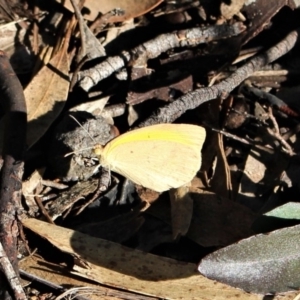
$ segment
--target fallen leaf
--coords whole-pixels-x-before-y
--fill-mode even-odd
[[[245,44],[250,40],[259,34],[269,24],[272,17],[283,7],[287,5],[292,9],[293,9],[300,4],[296,4],[297,1],[288,0],[279,0],[275,1],[263,0],[255,0],[251,1],[246,1],[244,6],[242,12],[247,18],[247,22],[249,26],[246,32],[244,33],[243,42]]]
[[[69,78],[68,74],[69,70],[69,62],[67,53],[64,46],[51,60],[51,61],[38,72],[24,91],[28,114],[27,143],[29,147],[36,143],[39,139],[47,130],[61,112],[63,108],[68,95],[69,87]]]
[[[75,14],[78,21],[82,41],[82,45],[81,52],[79,52],[79,58],[78,56],[79,61],[83,59],[86,55],[89,59],[94,59],[94,58],[106,56],[106,53],[104,48],[99,39],[97,39],[85,22],[83,17],[78,7],[74,1],[73,3],[72,5],[74,10],[74,8],[73,4],[75,5]]]
[[[300,275],[299,271],[300,263],[299,243],[300,235],[300,225],[282,229],[266,234],[257,235],[217,251],[205,257],[200,263],[198,269],[201,273],[209,278],[237,287],[249,292],[266,294],[269,293],[279,293],[299,289],[300,283]]]
[[[4,51],[9,58],[11,63],[14,70],[17,74],[22,74],[31,72],[34,61],[32,54],[29,49],[31,48],[27,46],[31,43],[27,40],[28,36],[26,34],[26,29],[21,27],[18,23],[24,22],[21,18],[20,20],[4,24],[1,24],[0,29],[0,36],[1,50]],[[15,42],[18,41],[18,43]]]
[[[59,286],[64,287],[85,287],[85,290],[80,291],[80,289],[76,294],[76,296],[88,296],[88,300],[109,299],[116,299],[120,300],[127,299],[132,299],[135,295],[130,294],[126,292],[115,290],[105,287],[89,282],[85,279],[81,280],[78,276],[76,277],[70,275],[63,266],[48,262],[39,257],[34,256],[30,256],[23,259],[19,262],[19,267],[21,270],[21,276],[23,271],[24,271],[43,280],[45,280]],[[104,297],[113,297],[113,296],[118,298],[106,298]]]
[[[93,20],[97,17],[99,12],[103,14],[107,13],[115,9],[120,9],[124,10],[124,14],[119,16],[115,15],[108,19],[108,22],[112,23],[117,22],[122,22],[128,19],[137,17],[142,15],[148,12],[160,4],[164,0],[145,0],[141,1],[129,0],[110,0],[102,1],[100,6],[98,0],[86,0],[84,4],[84,8],[87,9],[89,13],[84,15],[85,18],[89,20]],[[56,0],[72,12],[73,8],[69,0]]]
[[[300,203],[296,202],[289,202],[270,211],[265,214],[267,216],[280,218],[287,219],[300,219]]]
[[[37,205],[34,199],[36,188],[41,185],[42,177],[41,173],[43,173],[43,171],[39,172],[41,171],[36,170],[31,174],[30,178],[22,183],[22,192],[26,202],[27,206],[29,207],[30,213],[36,212],[38,209]]]
[[[245,0],[231,0],[229,4],[222,2],[220,8],[221,13],[224,18],[228,20],[230,20],[233,16],[238,14],[243,6],[245,2]]]
[[[234,299],[238,298],[248,300],[262,300],[262,297],[258,295],[251,295],[210,280],[196,273],[196,265],[189,263],[185,263],[131,249],[115,243],[86,235],[72,230],[47,223],[34,219],[25,219],[22,224],[45,238],[62,251],[72,254],[86,261],[87,268],[83,268],[76,265],[74,274],[108,285],[124,289],[138,292],[142,294],[151,295],[166,299],[205,300],[216,299],[223,300]]]

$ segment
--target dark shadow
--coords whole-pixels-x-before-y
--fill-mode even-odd
[[[120,245],[109,242],[104,240],[97,242],[93,238],[86,240],[84,235],[75,232],[70,242],[74,251],[87,261],[96,265],[103,267],[112,271],[131,276],[140,279],[150,281],[160,281],[181,278],[187,278],[197,274],[196,266],[188,268],[183,267],[186,263],[170,260],[169,258],[159,257],[159,265],[155,257],[151,255],[137,250],[134,252],[129,248],[122,246],[120,252]],[[95,244],[89,243],[92,239]]]

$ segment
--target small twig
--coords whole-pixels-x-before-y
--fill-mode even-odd
[[[273,114],[272,108],[270,107],[269,106],[268,111],[269,117],[273,124],[274,130],[270,129],[272,128],[267,128],[269,134],[276,138],[284,147],[283,150],[291,156],[295,155],[295,153],[292,148],[282,136],[281,136],[278,124]]]
[[[40,283],[40,284],[52,289],[55,291],[59,293],[63,293],[68,291],[63,287],[59,285],[57,285],[49,281],[45,280],[45,279],[29,273],[25,271],[20,269],[20,272],[21,276],[31,281]],[[73,295],[73,297],[72,299],[82,300],[86,300],[88,299],[80,295]]]
[[[238,58],[235,59],[232,63],[232,65],[234,65],[238,63],[243,60],[245,60],[255,55],[260,51],[262,50],[262,47],[257,47],[253,48],[244,50],[241,51]]]
[[[67,299],[68,295],[71,299],[88,299],[83,297],[82,295],[92,296],[90,295],[99,295],[97,296],[103,295],[102,291],[97,290],[96,288],[88,287],[75,287],[67,290],[57,297],[54,299],[57,300]],[[77,297],[76,294],[79,294]]]
[[[208,101],[221,97],[229,93],[257,70],[279,58],[291,50],[297,41],[299,28],[298,30],[293,31],[283,40],[265,52],[253,58],[247,63],[226,79],[219,83],[211,87],[196,89],[190,93],[186,94],[169,104],[160,109],[145,121],[138,126],[141,127],[147,126],[159,123],[171,123],[188,110],[193,109]]]
[[[281,76],[290,75],[292,73],[299,74],[299,72],[297,70],[296,72],[293,70],[291,71],[283,69],[279,69],[281,70],[263,70],[254,72],[251,77],[262,77]]]
[[[38,20],[38,16],[40,11],[38,6],[36,5],[34,5],[34,16],[33,33],[33,44],[32,46],[34,54],[37,55],[39,50],[38,36],[39,30],[38,23],[37,25]]]
[[[270,154],[274,154],[274,150],[261,145],[256,144],[256,143],[249,139],[239,137],[239,136],[232,134],[226,131],[213,128],[209,126],[211,129],[212,130],[221,134],[225,136],[230,139],[235,140],[246,145],[250,145],[255,148],[259,150],[261,150]],[[208,126],[207,123],[206,126]]]
[[[50,224],[55,224],[51,217],[50,216],[42,203],[41,199],[39,198],[41,197],[35,196],[34,198],[36,202],[37,205],[46,219]]]
[[[295,117],[299,117],[300,115],[299,113],[289,107],[284,101],[272,94],[259,89],[248,85],[244,85],[241,91],[241,92],[246,94],[247,96],[252,95],[261,99],[267,100],[270,104],[276,107],[281,111],[288,115]]]
[[[76,213],[76,215],[78,215],[89,205],[99,198],[101,194],[107,190],[111,182],[111,174],[110,170],[107,169],[102,167],[100,170],[99,174],[99,178],[98,185],[97,189],[91,199],[90,199],[84,204],[80,207]]]
[[[45,196],[41,195],[38,196],[40,197],[42,202],[51,200],[52,199],[59,197],[57,196],[59,195],[53,193]]]
[[[43,184],[45,186],[55,188],[61,190],[68,188],[70,186],[61,183],[50,180],[41,180],[41,184]]]
[[[240,142],[241,143],[248,145],[250,145],[254,146],[253,142],[251,142],[244,138],[239,137],[236,135],[230,133],[226,131],[213,128],[211,128],[213,132],[214,131],[217,132],[229,138]]]
[[[78,0],[78,2],[77,4],[74,0],[70,0],[74,10],[74,13],[77,19],[80,32],[81,40],[81,50],[80,54],[82,59],[85,55],[86,57],[86,45],[85,40],[86,42],[86,37],[85,33],[84,26],[85,23],[80,11],[84,4],[85,0]]]
[[[95,84],[108,77],[115,72],[123,67],[133,59],[136,60],[140,57],[144,57],[147,59],[152,59],[167,51],[178,47],[193,46],[212,41],[238,35],[245,30],[245,26],[241,23],[237,23],[233,25],[220,25],[203,28],[198,27],[160,35],[154,39],[144,43],[135,48],[130,51],[123,51],[121,55],[107,58],[104,62],[98,64],[92,68],[78,73],[78,77],[77,79],[80,83],[81,88],[88,92]]]
[[[282,134],[282,136],[284,140],[288,140],[290,138],[294,135],[300,132],[300,124],[296,124],[295,127],[286,132],[287,133]]]

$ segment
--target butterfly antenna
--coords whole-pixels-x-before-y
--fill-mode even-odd
[[[63,156],[66,157],[67,157],[73,154],[74,154],[87,150],[93,149],[95,147],[93,146],[94,147],[89,147],[78,150],[73,151],[68,153]]]
[[[96,141],[94,139],[86,129],[86,128],[83,127],[80,123],[74,116],[70,115],[68,116],[70,117],[84,130],[95,144],[96,144]],[[73,151],[68,153],[63,156],[66,157],[67,157],[73,154],[74,154],[87,150],[93,149],[95,147],[88,147],[86,148],[85,148],[78,150]]]
[[[96,144],[96,142],[93,137],[92,137],[88,131],[88,129],[87,131],[74,116],[70,115],[69,115],[80,127],[84,130],[95,144]],[[85,149],[83,150],[88,150],[86,149]],[[72,153],[74,153],[73,151]]]

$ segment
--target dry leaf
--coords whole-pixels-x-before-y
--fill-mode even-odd
[[[87,55],[88,59],[93,59],[99,57],[106,56],[106,52],[104,48],[99,39],[97,39],[85,22],[80,10],[76,4],[75,0],[74,0],[72,6],[74,5],[73,10],[75,7],[75,14],[78,21],[80,30],[82,45],[81,50],[79,53],[78,59],[81,60]]]
[[[50,282],[57,285],[67,287],[84,287],[82,286],[92,289],[93,293],[88,295],[88,299],[93,300],[104,299],[104,295],[117,297],[117,299],[122,300],[126,299],[129,300],[136,299],[137,295],[115,289],[110,289],[110,288],[101,286],[101,285],[88,282],[84,279],[82,280],[77,276],[71,276],[66,272],[66,268],[62,266],[47,262],[39,257],[29,256],[19,262],[19,266],[21,270]],[[300,300],[295,298],[300,293],[297,291],[293,292],[287,293],[274,296],[273,300]],[[242,299],[249,300],[263,300],[263,296],[258,296],[255,298],[251,298],[247,297]],[[139,295],[139,299],[144,300],[149,299],[145,296]],[[239,292],[236,296],[244,296]],[[216,297],[215,299],[225,299],[220,297]],[[205,298],[199,298],[196,300],[201,300]],[[76,294],[80,296],[80,293]],[[211,300],[206,298],[205,300]]]
[[[51,61],[38,72],[24,91],[28,114],[27,143],[29,147],[36,143],[47,130],[63,109],[69,90],[69,79],[68,75],[69,69],[69,62],[67,53],[64,46],[55,56]]]
[[[0,25],[0,38],[1,50],[4,51],[9,58],[13,68],[16,73],[19,74],[31,72],[32,66],[34,64],[34,60],[32,54],[29,49],[28,45],[30,45],[30,41],[26,40],[29,38],[26,34],[26,29],[21,27],[18,23],[24,22],[21,18],[20,20]]]
[[[224,18],[228,20],[229,20],[235,15],[239,13],[243,6],[245,2],[245,0],[231,0],[229,4],[222,2],[220,8],[221,13]]]
[[[38,186],[41,185],[42,176],[40,172],[36,170],[31,174],[30,178],[22,183],[22,191],[23,195],[25,198],[26,203],[30,210],[31,211],[36,211],[39,209],[38,208],[34,199],[35,191]]]
[[[244,292],[210,280],[197,273],[195,264],[181,262],[131,249],[115,243],[96,238],[65,228],[57,226],[34,219],[23,220],[23,225],[37,233],[45,238],[61,250],[86,260],[88,268],[75,267],[76,272],[72,273],[104,284],[166,299],[205,300],[214,299],[225,300],[238,298],[248,300],[261,300],[262,296],[248,294]]]
[[[48,262],[39,257],[30,256],[20,261],[19,266],[21,270],[57,285],[64,287],[85,287],[89,289],[89,291],[86,290],[81,292],[80,291],[75,295],[78,296],[82,295],[86,297],[90,300],[103,300],[105,296],[114,296],[119,300],[130,299],[135,296],[131,294],[131,298],[129,293],[112,289],[88,282],[85,279],[81,280],[78,276],[74,277],[69,275],[66,271],[65,267]]]
[[[163,0],[142,0],[138,1],[132,0],[105,0],[101,1],[101,6],[98,0],[86,0],[84,4],[84,8],[90,12],[83,17],[89,20],[93,20],[97,17],[99,12],[103,14],[107,13],[115,9],[120,9],[124,10],[125,14],[120,16],[113,16],[107,20],[112,23],[115,22],[122,22],[128,19],[137,17],[142,15],[148,12],[160,4]],[[69,0],[56,0],[72,12],[73,8]]]
[[[101,94],[98,99],[91,101],[85,102],[73,107],[68,111],[72,112],[83,111],[88,112],[96,116],[102,115],[101,113],[108,102],[111,96],[101,97]]]
[[[294,9],[296,4],[297,7],[299,3],[294,3],[297,1],[288,0],[290,1],[284,0],[271,1],[269,0],[253,0],[251,1],[247,1],[244,6],[242,11],[243,15],[247,16],[247,20],[248,26],[247,31],[245,31],[243,38],[243,44],[245,44],[259,34],[269,24],[272,17],[276,15],[278,11],[282,9],[283,6],[288,6],[292,9]]]

